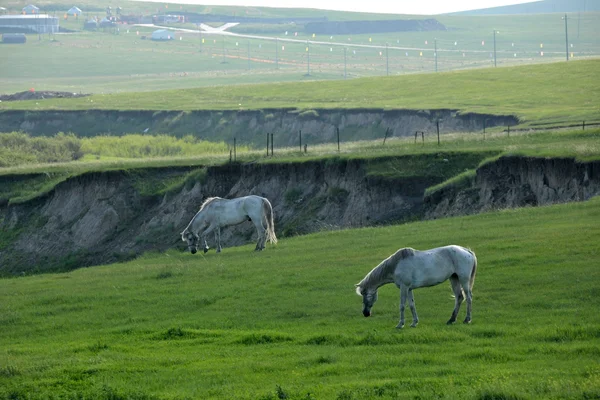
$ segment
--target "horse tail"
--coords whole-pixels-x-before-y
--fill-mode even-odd
[[[263,214],[266,224],[266,239],[275,245],[277,242],[277,238],[275,234],[274,224],[273,213],[272,207],[270,203],[267,199],[263,199]]]
[[[473,264],[470,276],[469,285],[470,290],[472,291],[473,289],[475,279],[477,268],[477,258],[474,252],[470,250],[469,251],[473,257]]]

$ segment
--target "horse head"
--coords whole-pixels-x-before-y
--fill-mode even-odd
[[[182,241],[183,241],[187,242],[188,248],[192,254],[196,253],[198,249],[199,240],[199,236],[196,234],[186,229],[181,233]]]
[[[378,298],[378,294],[377,289],[371,290],[364,288],[360,288],[362,287],[356,284],[356,291],[358,295],[362,296],[363,300],[363,315],[368,318],[371,314],[371,309]]]

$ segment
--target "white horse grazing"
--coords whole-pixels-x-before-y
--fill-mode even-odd
[[[454,293],[455,305],[453,312],[446,324],[451,324],[455,322],[461,304],[466,297],[467,311],[464,323],[471,323],[471,314],[472,292],[477,266],[477,259],[474,253],[469,249],[453,245],[420,251],[410,248],[402,248],[382,262],[365,276],[363,280],[356,285],[356,292],[363,297],[363,315],[369,318],[371,309],[377,298],[377,291],[380,286],[394,282],[400,290],[400,321],[396,328],[403,328],[405,320],[404,315],[405,305],[407,297],[413,318],[412,328],[417,325],[418,319],[413,294],[413,289],[437,285],[449,279]]]
[[[181,234],[182,240],[187,242],[189,251],[194,255],[197,251],[199,243],[202,239],[204,254],[209,250],[206,240],[206,235],[214,231],[217,245],[217,252],[221,252],[220,233],[221,227],[236,225],[246,221],[253,221],[258,233],[258,240],[255,251],[264,250],[267,239],[272,243],[278,243],[274,230],[272,206],[266,198],[252,195],[234,199],[225,199],[218,197],[212,197],[205,200],[200,209],[192,219],[186,228]]]

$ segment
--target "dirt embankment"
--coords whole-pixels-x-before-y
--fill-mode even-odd
[[[20,92],[14,94],[4,95],[0,95],[0,101],[9,101],[32,100],[38,100],[54,98],[66,98],[81,97],[88,96],[88,94],[74,93],[70,92],[50,91],[39,91],[32,90],[28,91]]]
[[[164,250],[172,247],[185,248],[179,234],[186,226],[206,197],[215,196],[230,198],[253,194],[268,197],[274,206],[276,229],[278,237],[346,227],[355,227],[401,221],[419,212],[425,187],[439,182],[422,180],[384,180],[367,177],[364,161],[342,161],[336,160],[293,164],[234,164],[208,168],[202,178],[187,183],[177,191],[162,195],[144,195],[140,193],[140,182],[163,182],[189,173],[193,168],[169,168],[132,172],[117,171],[85,174],[63,182],[46,195],[23,204],[0,207],[0,224],[3,232],[0,239],[0,274],[19,274],[24,272],[69,269],[80,266],[108,263],[129,258],[148,250]],[[257,238],[252,223],[248,223],[222,231],[222,241],[226,247],[249,242]]]
[[[425,218],[442,218],[451,216],[472,214],[499,209],[532,206],[539,206],[576,201],[583,201],[600,194],[600,162],[578,162],[571,158],[540,158],[513,156],[505,156],[478,169],[474,178],[464,187],[449,186],[424,198]]]
[[[130,258],[148,250],[186,249],[179,236],[206,197],[215,196],[230,198],[253,194],[270,198],[274,208],[276,231],[279,237],[340,228],[368,226],[401,222],[421,217],[434,218],[475,213],[492,209],[584,200],[600,193],[600,162],[580,163],[572,159],[542,159],[518,157],[506,157],[481,167],[470,185],[457,189],[451,186],[424,197],[425,189],[439,183],[439,179],[422,177],[394,179],[374,177],[367,173],[367,160],[335,160],[282,164],[233,164],[207,168],[173,190],[161,195],[144,195],[144,188],[153,182],[160,184],[184,176],[197,167],[161,168],[131,172],[117,171],[87,174],[72,178],[58,185],[48,194],[22,204],[0,206],[0,274],[4,275],[72,269],[77,267],[109,263]],[[251,222],[223,230],[222,238],[225,248],[257,240]],[[0,184],[5,183],[12,177],[0,177]]]
[[[426,135],[436,135],[438,126],[441,134],[455,132],[480,132],[484,127],[516,125],[519,119],[510,115],[494,115],[467,113],[462,114],[455,110],[383,110],[372,109],[326,110],[320,109],[300,111],[293,109],[272,109],[253,111],[142,111],[93,110],[79,111],[30,111],[10,110],[0,111],[0,125],[5,132],[20,131],[36,135],[53,135],[59,132],[73,133],[79,136],[92,136],[104,134],[117,135],[146,132],[150,134],[165,133],[176,136],[192,135],[208,140],[233,142],[236,137],[237,143],[262,147],[266,142],[266,133],[274,134],[274,146],[297,146],[301,130],[303,143],[311,145],[336,141],[338,130],[341,142],[382,138],[388,131],[388,138],[414,136],[415,131],[424,131]]]

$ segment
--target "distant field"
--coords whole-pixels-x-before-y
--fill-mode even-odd
[[[193,255],[177,250],[146,255],[130,263],[88,268],[61,274],[51,274],[0,280],[0,399],[84,398],[89,399],[173,399],[196,398],[243,399],[388,399],[420,398],[463,399],[587,399],[600,397],[600,339],[598,252],[600,237],[600,202],[596,198],[589,202],[531,208],[379,228],[337,231],[286,239],[258,254],[249,246],[226,248],[222,254]],[[419,327],[397,330],[399,292],[392,284],[382,288],[371,318],[364,318],[353,286],[373,267],[400,247],[430,248],[450,243],[462,244],[475,250],[479,263],[474,289],[472,325],[445,326],[453,305],[448,283],[414,292],[420,321]]]
[[[0,110],[7,109],[42,110],[46,109],[71,110],[100,109],[133,110],[208,110],[231,109],[238,110],[278,108],[316,109],[324,108],[437,109],[456,109],[463,113],[469,112],[516,115],[521,121],[521,127],[544,125],[590,122],[600,122],[600,60],[587,60],[504,68],[489,68],[466,71],[391,77],[366,78],[346,81],[332,81],[225,86],[152,92],[109,94],[73,99],[56,99],[37,101],[4,102],[0,104]]]
[[[325,80],[338,80],[374,76],[392,76],[436,71],[447,71],[494,66],[494,29],[496,33],[496,65],[502,66],[561,61],[566,59],[564,23],[558,14],[480,17],[440,16],[436,18],[447,27],[447,31],[413,32],[333,36],[329,35],[313,35],[301,25],[293,28],[240,25],[237,29],[254,37],[213,35],[199,32],[193,24],[185,24],[193,32],[174,32],[175,40],[167,43],[158,43],[140,38],[149,35],[155,28],[121,25],[117,28],[93,33],[81,31],[84,18],[103,13],[96,11],[86,12],[83,4],[84,14],[79,20],[61,18],[61,26],[80,31],[72,34],[42,35],[29,35],[26,45],[0,45],[0,92],[12,93],[34,88],[38,90],[59,90],[89,93],[109,93],[149,91],[238,84]],[[568,53],[576,60],[600,56],[600,13],[590,12],[571,16]],[[307,10],[252,10],[247,15],[276,16],[294,12],[299,16],[328,16],[329,20],[412,18],[416,16],[390,16]],[[135,3],[130,6],[148,15],[169,10],[156,3],[146,7]],[[235,8],[223,9],[211,8],[211,12],[232,14]],[[91,2],[90,7],[103,10],[105,6]],[[207,10],[198,5],[198,10]]]

